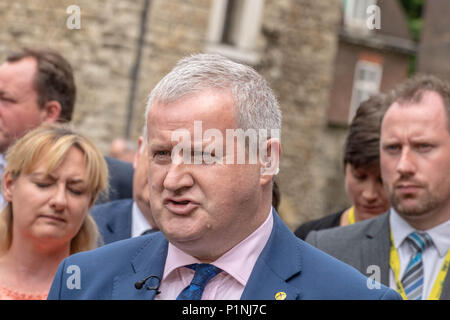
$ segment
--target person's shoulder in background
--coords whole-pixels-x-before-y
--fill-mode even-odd
[[[326,216],[321,218],[309,221],[299,226],[294,232],[297,237],[303,240],[305,240],[310,231],[314,231],[337,227],[340,226],[340,220],[342,215],[346,209],[340,211]]]
[[[120,199],[133,198],[133,178],[134,170],[132,164],[127,162],[122,161],[111,157],[105,156],[106,161],[108,166],[109,176],[109,196],[105,199],[104,197],[96,201],[96,205],[97,204],[103,203]]]

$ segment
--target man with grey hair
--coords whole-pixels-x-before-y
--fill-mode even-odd
[[[367,286],[367,278],[349,266],[336,260],[299,240],[285,225],[271,206],[273,177],[278,170],[281,147],[278,131],[281,127],[281,114],[277,101],[265,80],[253,69],[218,55],[198,54],[181,60],[170,73],[159,82],[150,95],[146,112],[147,127],[149,196],[153,217],[161,232],[115,243],[90,252],[72,256],[60,265],[49,295],[49,299],[169,299],[188,300],[211,299],[389,299],[400,298],[395,292],[383,286],[371,291]],[[78,265],[85,285],[73,291],[65,285],[71,280],[69,271],[70,265]],[[255,142],[258,156],[254,162],[251,155]],[[257,142],[251,133],[257,133]]]

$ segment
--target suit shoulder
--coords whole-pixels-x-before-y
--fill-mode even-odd
[[[91,208],[90,213],[94,218],[107,214],[111,214],[111,212],[114,212],[121,211],[128,207],[132,205],[133,201],[133,199],[120,199],[109,202],[95,205]]]
[[[304,240],[311,231],[323,230],[335,227],[339,225],[341,215],[346,210],[343,210],[338,212],[325,216],[324,217],[306,222],[300,226],[295,230],[295,235],[301,239]]]
[[[126,261],[127,262],[131,261],[141,250],[149,245],[152,241],[153,237],[136,237],[133,238],[117,241],[92,250],[78,253],[66,258],[66,264],[86,265],[94,268],[97,264],[101,266],[109,265],[110,262],[117,266]]]
[[[355,241],[360,240],[365,237],[369,230],[373,230],[377,228],[381,227],[384,221],[387,218],[384,213],[383,215],[370,219],[365,220],[354,224],[340,227],[336,227],[328,229],[315,231],[311,232],[306,239],[307,242],[315,246],[320,248],[323,244],[337,245],[347,243],[347,241]]]
[[[369,279],[357,270],[349,265],[306,243],[303,248],[305,257],[302,269],[303,277],[305,282],[309,282],[305,287],[311,286],[316,289],[304,294],[304,299],[346,299],[355,300],[366,299],[370,300],[387,299],[399,299],[399,296],[392,290],[381,284],[377,283],[374,290],[369,286],[373,283]]]

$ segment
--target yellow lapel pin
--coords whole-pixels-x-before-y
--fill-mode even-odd
[[[275,295],[275,299],[278,300],[285,300],[287,295],[286,294],[285,292],[277,292]]]

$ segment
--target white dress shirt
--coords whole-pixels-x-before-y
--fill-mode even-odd
[[[137,205],[138,204],[134,201],[133,201],[131,227],[131,237],[136,237],[142,235],[143,232],[149,229],[153,229],[153,228],[144,216]]]
[[[424,282],[422,298],[424,300],[429,297],[437,276],[445,259],[446,254],[450,247],[450,220],[428,230],[425,230],[433,240],[433,245],[424,250],[422,257],[423,261],[424,278]],[[409,242],[405,240],[411,232],[417,231],[404,220],[395,210],[391,208],[390,213],[390,225],[393,236],[394,244],[398,252],[400,261],[400,275],[399,279],[401,279],[408,264],[415,252]],[[397,290],[393,271],[390,268],[389,284],[390,288]]]

